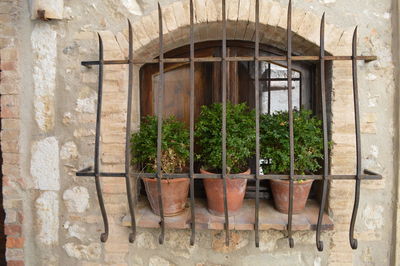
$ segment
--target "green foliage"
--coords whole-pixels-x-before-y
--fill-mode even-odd
[[[187,163],[189,156],[189,131],[182,122],[178,121],[175,117],[172,116],[163,120],[162,133],[162,171],[166,173],[182,172]],[[131,143],[132,165],[138,165],[144,172],[151,173],[156,172],[157,166],[157,117],[153,116],[147,116],[142,119],[140,130],[137,132],[132,134]]]
[[[248,169],[248,159],[254,155],[255,147],[255,113],[244,103],[235,105],[228,102],[226,107],[226,126],[227,140],[226,144],[227,150],[227,173],[239,173]],[[197,159],[200,160],[204,169],[221,172],[222,164],[222,103],[215,103],[210,106],[202,106],[200,117],[196,125],[196,129],[195,134],[197,143],[200,149],[197,153]]]
[[[266,114],[260,116],[260,154],[262,158],[269,162],[262,165],[264,174],[289,174],[290,167],[289,133],[288,112],[281,111],[270,115]],[[323,140],[322,121],[312,115],[312,111],[304,109],[300,111],[295,110],[293,113],[294,129],[295,172],[297,174],[315,173],[321,166],[321,159],[323,159]]]

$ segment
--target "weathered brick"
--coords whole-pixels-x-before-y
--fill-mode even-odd
[[[15,61],[8,61],[2,60],[0,64],[0,69],[3,71],[15,71],[17,67],[17,62]]]
[[[19,135],[19,130],[1,130],[1,140],[4,141],[14,141],[18,139]]]
[[[19,116],[19,96],[17,95],[2,95],[0,99],[1,101],[1,118],[18,118]]]
[[[3,164],[2,167],[2,171],[3,175],[5,175],[11,177],[18,177],[20,174],[20,169],[18,165],[7,164]]]
[[[24,238],[22,237],[7,237],[6,246],[8,248],[23,248],[24,244]]]
[[[14,153],[18,153],[19,151],[19,142],[17,141],[6,141],[1,143],[1,148],[2,152]]]
[[[4,227],[4,229],[5,235],[10,236],[20,236],[22,231],[21,229],[21,225],[10,224],[6,224]]]
[[[13,260],[23,260],[24,258],[24,250],[22,249],[18,249],[14,248],[12,249],[7,249],[6,252],[6,258],[8,261]]]
[[[12,130],[19,129],[19,125],[20,121],[17,119],[2,119],[2,129]]]
[[[15,210],[7,209],[6,209],[6,216],[5,221],[6,225],[8,223],[13,223],[17,222],[17,212]]]
[[[103,186],[103,192],[107,194],[117,194],[126,193],[126,185],[124,184],[117,184],[107,183],[109,184],[104,183]]]
[[[7,261],[7,265],[10,266],[23,266],[25,265],[23,260],[9,260],[11,261]]]
[[[14,47],[8,47],[10,48],[6,48],[0,49],[0,57],[2,61],[16,61],[17,59],[17,49]]]
[[[18,94],[20,91],[20,87],[17,82],[18,81],[16,81],[12,83],[8,82],[0,82],[0,93],[1,95],[10,94]]]

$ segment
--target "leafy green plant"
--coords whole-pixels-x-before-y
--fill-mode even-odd
[[[228,102],[226,108],[226,130],[227,136],[226,140],[227,154],[227,173],[239,173],[248,169],[248,159],[254,155],[255,147],[255,118],[254,111],[250,109],[245,103],[235,105]],[[202,106],[200,115],[196,127],[195,135],[199,150],[197,153],[197,159],[201,162],[204,169],[217,172],[221,172],[222,166],[222,103],[215,103],[209,106]]]
[[[260,116],[260,157],[267,161],[262,166],[264,174],[289,174],[290,168],[289,133],[288,113],[286,110],[272,114],[264,114]],[[314,116],[310,110],[304,110],[299,111],[295,110],[293,113],[294,131],[295,174],[299,174],[314,173],[321,168],[321,159],[323,159],[323,140],[322,121]]]
[[[161,160],[162,164],[162,171],[165,173],[175,173],[182,172],[187,163],[189,156],[189,131],[182,122],[178,121],[175,117],[172,116],[163,120],[162,133],[162,156]],[[130,142],[131,142],[131,150],[132,158],[131,163],[134,165],[138,165],[142,171],[150,173],[156,172],[157,166],[157,117],[153,116],[147,116],[142,119],[140,130],[137,132],[132,134]]]

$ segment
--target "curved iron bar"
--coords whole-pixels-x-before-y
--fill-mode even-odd
[[[100,149],[99,145],[100,141],[101,117],[102,103],[103,77],[104,59],[103,46],[102,37],[98,33],[99,49],[99,63],[98,86],[97,113],[96,120],[96,129],[95,144],[94,167],[94,171],[96,190],[104,225],[104,233],[102,233],[100,238],[102,242],[106,242],[108,238],[109,232],[109,225],[103,197],[100,180],[100,158],[99,160]]]
[[[255,111],[256,117],[255,115],[256,129],[256,167],[255,171],[256,187],[255,213],[255,243],[256,247],[259,247],[259,190],[260,182],[259,178],[260,172],[259,166],[260,158],[260,149],[259,138],[260,138],[259,134],[260,129],[259,120],[259,101],[260,103],[259,94],[259,0],[256,0],[255,7],[255,61],[254,59],[255,67],[255,79],[254,77],[255,85]]]
[[[129,209],[131,217],[131,231],[132,231],[129,235],[129,242],[132,243],[134,242],[136,234],[136,224],[134,206],[132,195],[132,189],[130,179],[130,137],[131,121],[132,99],[133,74],[133,36],[131,23],[128,19],[129,35],[129,65],[128,69],[129,73],[128,80],[128,95],[127,104],[126,127],[125,154],[125,177],[127,194]]]
[[[190,179],[190,194],[191,216],[191,232],[190,245],[194,245],[195,241],[195,233],[196,235],[195,226],[195,211],[194,188],[194,100],[195,94],[194,73],[195,69],[194,60],[194,19],[193,4],[193,0],[190,0],[190,171],[189,175]]]
[[[226,246],[229,246],[230,237],[229,236],[229,216],[228,212],[227,191],[227,184],[226,177],[227,179],[226,158],[226,98],[227,94],[226,90],[227,76],[227,63],[226,58],[227,54],[226,39],[226,0],[222,0],[222,21],[223,19],[222,38],[222,131],[222,166],[223,188],[224,211],[225,219],[225,227],[226,237],[225,242]]]
[[[323,185],[321,202],[320,205],[316,233],[316,243],[318,251],[323,251],[323,241],[320,240],[322,223],[322,220],[326,203],[327,193],[327,189],[328,181],[327,176],[329,175],[328,154],[328,142],[327,123],[326,102],[325,79],[325,58],[324,44],[325,22],[325,13],[324,13],[321,20],[320,31],[320,83],[322,107],[323,127],[323,138],[324,160]]]
[[[357,71],[357,62],[356,58],[357,54],[357,26],[354,31],[352,43],[352,67],[353,89],[354,110],[355,122],[356,144],[356,150],[357,168],[356,175],[357,175],[355,187],[355,199],[352,214],[349,232],[349,239],[352,249],[357,249],[358,244],[357,239],[354,238],[354,230],[356,219],[359,203],[360,194],[361,174],[361,149],[360,122],[359,111],[358,94]]]
[[[159,32],[159,53],[160,51],[159,60],[159,80],[160,78],[158,94],[157,119],[158,123],[157,130],[157,181],[158,195],[160,216],[161,220],[160,221],[161,233],[159,237],[159,243],[163,244],[164,240],[165,228],[164,215],[162,197],[162,188],[161,184],[162,174],[162,164],[161,160],[162,152],[162,127],[163,111],[164,77],[164,69],[163,38],[163,34],[162,13],[160,3],[158,3]]]
[[[290,249],[294,247],[294,241],[292,237],[292,226],[293,206],[293,202],[294,170],[294,138],[293,121],[292,98],[292,90],[288,89],[288,107],[289,121],[290,155],[290,168],[289,191],[289,198],[288,221],[288,237]],[[288,88],[292,87],[292,39],[291,24],[292,8],[292,4],[291,0],[289,0],[288,8],[287,21],[287,68]]]

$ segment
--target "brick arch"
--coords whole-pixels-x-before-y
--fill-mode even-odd
[[[177,1],[161,7],[163,15],[163,26],[165,49],[167,51],[189,44],[189,1]],[[282,48],[286,48],[287,8],[272,0],[260,0],[260,42]],[[317,53],[319,48],[319,37],[321,14],[315,14],[301,9],[293,8],[292,15],[293,49],[300,54]],[[201,4],[199,0],[194,0],[195,31],[195,42],[221,39],[222,30],[221,13],[221,2],[216,0],[204,0]],[[236,39],[254,41],[255,22],[254,7],[254,0],[242,0],[239,4],[235,1],[227,1],[227,39]],[[134,39],[134,49],[137,56],[155,57],[159,55],[158,44],[158,11],[154,10],[133,23]],[[334,54],[343,50],[343,45],[351,40],[352,29],[343,29],[331,24],[327,24],[325,30],[325,45],[327,53]],[[127,30],[123,33],[127,37]]]

